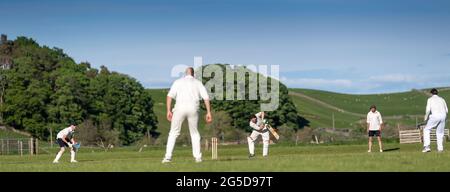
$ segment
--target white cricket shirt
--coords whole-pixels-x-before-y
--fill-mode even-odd
[[[257,119],[257,123],[256,123],[258,126],[262,124],[263,122],[262,116],[262,112],[259,112],[256,114],[255,115]]]
[[[72,135],[74,131],[73,131],[71,127],[68,127],[58,132],[57,137],[57,139],[60,138],[62,139],[64,136],[68,136]]]
[[[448,112],[448,108],[446,103],[445,100],[437,95],[434,95],[428,99],[426,109],[426,114],[442,115],[446,115]]]
[[[367,115],[367,122],[369,125],[369,130],[376,131],[376,130],[380,130],[381,124],[383,123],[381,115],[378,111],[374,112],[370,111]]]
[[[202,82],[194,78],[193,76],[188,75],[177,80],[173,83],[167,96],[168,96],[176,100],[175,108],[181,107],[186,108],[191,108],[198,109],[199,107],[200,99],[209,100],[209,96],[207,91],[205,87]]]
[[[251,125],[249,126],[256,130],[260,130],[260,127],[255,123],[251,121],[250,121],[249,125]]]

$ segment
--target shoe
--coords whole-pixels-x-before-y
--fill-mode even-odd
[[[163,165],[165,163],[170,163],[171,161],[171,159],[163,159],[162,161]]]
[[[425,148],[421,151],[424,152],[422,153],[431,152],[431,149],[427,147],[423,147]]]
[[[51,163],[56,164],[60,163],[58,162],[60,161],[54,161]]]
[[[445,152],[443,151],[445,150],[439,150],[436,152],[441,153]]]
[[[195,161],[197,163],[201,163],[202,161],[202,159],[200,158],[196,158]]]
[[[380,152],[383,152],[382,148],[381,150],[380,148]]]
[[[369,153],[371,153],[371,150],[366,151]]]
[[[79,161],[74,160],[69,161],[72,163],[77,163]]]
[[[249,154],[249,159],[256,157],[255,156],[255,154]]]

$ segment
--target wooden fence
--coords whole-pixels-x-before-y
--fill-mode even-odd
[[[421,129],[404,130],[400,130],[399,133],[400,144],[409,143],[422,143],[423,141],[423,127],[419,128]],[[431,132],[430,137],[430,141],[432,142],[436,142],[436,129],[432,129]],[[444,141],[446,141],[448,139],[449,135],[449,129],[445,129],[444,132]]]

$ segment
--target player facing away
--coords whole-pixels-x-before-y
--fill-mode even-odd
[[[426,109],[426,114],[424,119],[427,123],[423,131],[424,147],[423,152],[431,152],[430,143],[430,133],[432,128],[436,127],[436,132],[437,148],[438,152],[443,152],[444,149],[443,146],[444,133],[446,117],[448,112],[448,108],[445,100],[438,96],[438,89],[432,89],[431,92],[432,96],[428,99]]]
[[[268,156],[269,144],[270,135],[269,134],[269,130],[265,127],[264,120],[265,113],[264,112],[260,112],[256,114],[251,116],[249,124],[250,126],[253,130],[251,134],[247,137],[248,141],[249,149],[249,158],[251,158],[255,156],[254,149],[255,151],[255,142],[257,139],[259,135],[261,135],[263,142],[263,157],[267,157]]]
[[[200,135],[197,128],[198,124],[198,115],[200,99],[201,97],[203,99],[206,107],[207,113],[205,118],[207,123],[212,122],[212,118],[210,106],[209,96],[206,89],[202,83],[202,82],[194,78],[194,69],[190,67],[186,69],[186,75],[173,83],[167,96],[166,102],[167,118],[171,123],[171,125],[166,147],[166,153],[162,163],[167,163],[171,162],[173,152],[176,140],[180,133],[181,127],[184,120],[187,119],[191,138],[193,154],[196,163],[202,162],[202,156],[200,148]],[[177,100],[172,111],[171,108],[172,99]]]
[[[57,143],[58,143],[60,147],[60,151],[57,154],[53,162],[54,163],[59,163],[59,160],[64,152],[66,147],[70,148],[71,158],[70,162],[72,163],[76,163],[77,162],[75,159],[75,151],[72,145],[76,143],[73,137],[74,135],[75,129],[78,128],[74,125],[70,125],[70,126],[58,132],[57,137]]]
[[[372,105],[368,114],[367,115],[367,132],[369,137],[368,146],[368,151],[370,154],[372,147],[372,139],[375,135],[377,137],[379,145],[379,151],[382,152],[383,152],[383,150],[381,138],[381,134],[383,123],[382,117],[381,114],[377,109],[375,105]]]

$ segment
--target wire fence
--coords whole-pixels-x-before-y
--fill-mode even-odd
[[[32,138],[2,138],[4,139],[0,139],[0,155],[21,155],[19,156],[28,155],[37,155],[39,150],[38,139]]]

